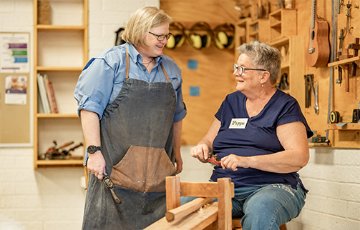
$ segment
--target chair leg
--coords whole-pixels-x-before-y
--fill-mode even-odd
[[[241,230],[242,228],[241,224],[241,220],[239,218],[235,218],[233,219],[232,220],[232,229],[235,230]],[[283,224],[280,226],[280,230],[287,230],[286,224]]]

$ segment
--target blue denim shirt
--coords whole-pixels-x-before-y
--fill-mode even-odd
[[[165,55],[160,56],[155,59],[156,63],[150,74],[142,63],[142,57],[133,45],[126,43],[122,45],[113,47],[97,57],[90,59],[81,73],[75,89],[74,96],[78,103],[78,113],[83,109],[97,113],[101,120],[105,108],[115,100],[121,90],[125,77],[126,60],[125,56],[127,47],[129,53],[130,61],[129,77],[151,83],[156,82],[165,82],[166,78],[161,68],[160,63],[162,63],[168,74],[175,92],[176,98],[176,109],[173,121],[176,122],[182,120],[186,114],[186,108],[183,101],[182,90],[182,83],[181,72],[179,68],[171,58]]]

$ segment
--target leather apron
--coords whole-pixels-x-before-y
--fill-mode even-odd
[[[106,187],[104,182],[99,180],[91,173],[86,200],[83,225],[83,229],[127,229],[142,229],[164,216],[166,208],[165,181],[166,176],[175,175],[176,169],[174,165],[175,157],[172,150],[172,129],[176,103],[175,93],[166,71],[162,64],[156,67],[158,71],[163,71],[166,78],[166,82],[149,83],[145,81],[129,78],[130,58],[126,50],[126,79],[118,96],[105,110],[104,115],[100,123],[102,152],[106,162],[106,171],[114,185],[111,190]],[[121,204],[115,202],[114,196],[120,198]]]

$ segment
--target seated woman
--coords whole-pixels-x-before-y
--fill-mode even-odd
[[[208,162],[210,156],[214,154],[219,161],[219,165],[215,166],[211,178],[212,182],[225,176],[231,178],[235,185],[235,196],[232,201],[233,207],[233,216],[242,218],[242,229],[260,230],[267,229],[279,229],[279,226],[298,216],[304,204],[307,191],[301,181],[297,172],[308,163],[309,153],[307,138],[313,135],[307,123],[295,98],[275,88],[280,71],[281,62],[279,50],[258,41],[247,44],[240,45],[240,55],[234,67],[234,72],[236,84],[236,91],[226,96],[215,116],[214,120],[207,133],[197,145],[191,149],[191,155],[203,162]]]

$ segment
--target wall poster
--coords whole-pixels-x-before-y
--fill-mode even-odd
[[[0,32],[0,131],[0,147],[5,146],[13,147],[22,146],[32,146],[32,122],[30,122],[32,117],[31,110],[29,81],[31,81],[30,74],[30,33],[14,32]]]
[[[29,33],[0,33],[0,72],[4,73],[7,72],[30,72],[29,61]]]

